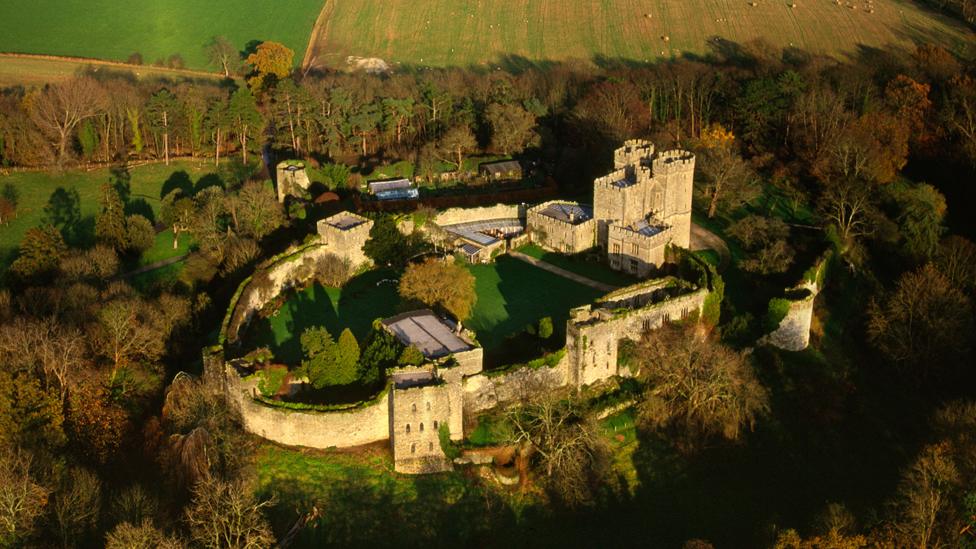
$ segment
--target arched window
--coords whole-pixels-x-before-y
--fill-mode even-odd
[[[429,442],[429,451],[433,451],[433,443],[431,442]]]
[[[422,423],[420,423],[419,427],[419,431],[422,432],[424,431],[424,424]]]
[[[433,425],[435,429],[438,429],[439,427],[438,421],[436,420],[434,420]]]
[[[409,434],[410,432],[410,424],[408,423],[405,428],[406,433]]]
[[[415,453],[416,451],[416,443],[412,443],[414,444],[411,444],[411,453]]]
[[[416,403],[413,403],[412,406],[412,411],[415,412],[417,411],[417,408]]]
[[[426,410],[429,411],[431,410],[431,407],[430,402],[426,402]]]

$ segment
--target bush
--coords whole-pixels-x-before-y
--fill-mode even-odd
[[[284,366],[273,366],[259,371],[258,389],[262,395],[269,398],[274,396],[280,390],[285,378],[288,374],[288,369]]]
[[[790,300],[783,298],[772,298],[769,303],[765,324],[766,331],[771,332],[777,329],[781,323],[786,317],[789,312],[791,304]]]
[[[547,316],[539,320],[538,329],[538,336],[540,339],[547,340],[553,335],[554,328],[553,325],[553,321],[551,317]]]
[[[155,238],[156,234],[152,224],[146,217],[138,214],[128,215],[126,222],[128,241],[130,249],[136,252],[141,253],[153,247],[155,243]]]

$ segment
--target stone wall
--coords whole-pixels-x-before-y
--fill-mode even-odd
[[[660,327],[664,322],[678,320],[693,314],[699,314],[709,292],[704,288],[693,292],[635,309],[624,310],[595,308],[591,306],[574,309],[567,325],[566,343],[570,383],[579,388],[618,375],[627,376],[630,372],[618,370],[618,346],[620,340],[626,338],[637,339],[646,331]]]
[[[320,261],[327,255],[334,251],[321,243],[298,249],[275,260],[267,267],[258,269],[255,274],[244,282],[239,290],[239,296],[233,309],[229,314],[223,335],[227,343],[236,343],[241,329],[249,323],[255,313],[282,292],[307,281],[314,270],[309,267],[316,262]]]
[[[791,301],[788,312],[774,331],[761,338],[760,343],[767,343],[782,349],[792,351],[801,351],[807,348],[810,338],[810,330],[813,316],[814,302],[817,294],[812,292],[803,299]]]
[[[224,371],[225,393],[229,403],[239,411],[246,431],[278,443],[293,446],[303,446],[322,449],[333,447],[352,447],[389,439],[390,392],[385,392],[372,404],[346,411],[301,411],[270,406],[255,400],[253,396],[257,394],[257,381],[242,378],[232,365],[227,364]]]
[[[452,208],[439,213],[433,219],[434,223],[440,226],[444,226],[484,220],[505,219],[517,218],[521,219],[525,219],[525,210],[524,206],[518,205],[510,205],[499,204],[487,207],[465,208]]]
[[[402,473],[419,474],[446,471],[452,468],[440,445],[439,436],[439,427],[446,422],[451,427],[452,439],[456,435],[453,426],[457,425],[457,438],[461,437],[462,408],[452,406],[452,399],[450,393],[459,391],[459,384],[441,384],[403,389],[395,388],[392,393],[388,429],[394,456],[395,470]]]
[[[463,380],[463,389],[464,417],[470,422],[476,421],[478,413],[502,405],[527,400],[543,391],[552,390],[570,384],[568,354],[553,368],[544,367],[536,368],[523,367],[504,374],[490,376],[484,374],[468,377]]]

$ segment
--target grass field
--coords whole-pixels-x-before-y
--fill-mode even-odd
[[[138,79],[207,80],[219,79],[223,75],[193,71],[187,71],[160,67],[125,65],[89,60],[78,60],[37,56],[27,57],[8,55],[0,55],[0,87],[20,85],[31,86],[41,86],[47,83],[60,81],[70,77],[81,71],[91,70],[99,74],[109,73],[127,76],[131,75]]]
[[[490,351],[503,344],[508,336],[521,332],[528,324],[536,324],[541,317],[549,316],[553,318],[555,330],[554,340],[561,340],[571,307],[591,302],[602,293],[507,256],[500,256],[494,264],[469,266],[476,279],[477,302],[466,326],[474,331],[483,347]],[[249,348],[267,346],[274,352],[277,359],[290,364],[297,364],[301,358],[299,335],[310,326],[326,326],[336,338],[344,328],[350,328],[361,343],[368,334],[373,320],[398,313],[399,299],[396,284],[377,282],[397,276],[387,271],[372,271],[350,281],[341,289],[313,286],[288,298],[276,315],[266,319],[254,319],[245,338]]]
[[[80,230],[90,238],[94,225],[94,217],[99,210],[99,195],[101,185],[109,181],[111,176],[108,167],[91,171],[76,170],[61,172],[20,172],[0,176],[0,188],[9,183],[17,189],[19,196],[17,217],[7,224],[0,226],[0,273],[6,270],[27,230],[42,223],[45,216],[44,210],[52,193],[59,189],[77,190],[80,201],[79,208],[81,216]],[[167,181],[176,174],[180,177],[182,171],[193,182],[213,173],[212,163],[178,161],[167,167],[162,163],[130,168],[130,212],[158,214],[161,193]],[[140,258],[139,265],[187,253],[189,247],[188,238],[181,238],[180,249],[172,249],[172,232],[165,231],[157,235],[156,245]]]
[[[149,63],[177,54],[182,56],[188,68],[205,69],[208,63],[203,46],[214,36],[225,36],[233,45],[242,49],[248,42],[271,40],[281,42],[296,52],[295,63],[300,63],[315,21],[322,7],[322,0],[292,0],[277,2],[250,0],[156,0],[135,5],[123,4],[113,0],[67,0],[40,2],[24,0],[6,0],[0,13],[0,51],[84,57],[123,61],[136,51]]]
[[[548,251],[534,244],[521,246],[517,251],[555,266],[598,282],[616,286],[628,286],[639,282],[639,280],[626,274],[612,269],[602,259],[599,261],[586,259],[583,254],[572,256]]]
[[[518,68],[528,62],[574,59],[618,59],[644,61],[708,52],[715,36],[740,44],[760,37],[779,47],[794,47],[841,56],[855,52],[858,47],[909,46],[918,39],[941,42],[958,51],[965,48],[970,33],[948,18],[927,12],[908,0],[873,0],[873,13],[868,13],[867,0],[843,0],[840,6],[829,0],[797,0],[793,9],[789,0],[757,0],[755,8],[746,0],[424,0],[327,0],[325,22],[313,44],[314,64],[342,66],[347,56],[378,57],[390,62],[424,66],[485,65]]]

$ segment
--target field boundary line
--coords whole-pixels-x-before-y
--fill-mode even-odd
[[[116,61],[105,60],[93,58],[36,54],[5,52],[0,52],[0,59],[5,58],[16,58],[37,60],[44,61],[57,61],[96,65],[109,66],[133,71],[142,70],[171,73],[179,75],[189,75],[206,77],[211,78],[223,78],[222,73],[204,71],[193,69],[180,69],[168,67],[162,67],[150,65],[140,65]]]
[[[310,34],[309,40],[302,60],[301,69],[304,72],[310,69],[315,58],[315,50],[319,40],[319,35],[324,31],[325,25],[334,8],[334,0],[325,0]]]

